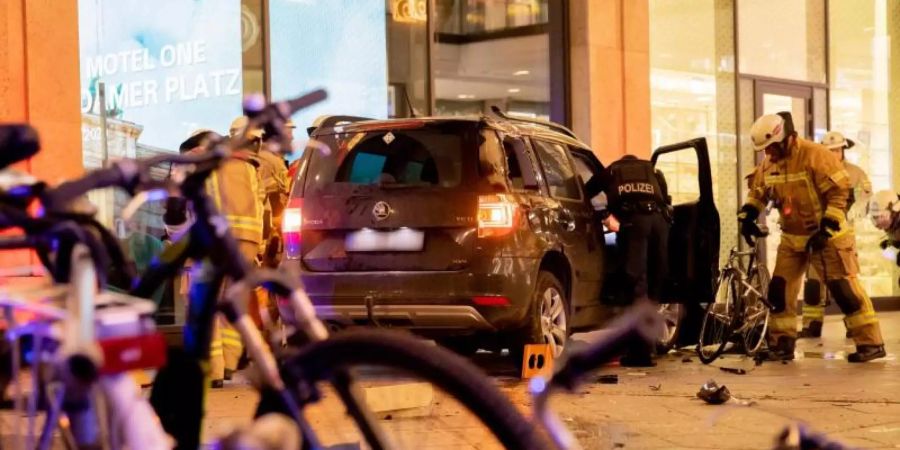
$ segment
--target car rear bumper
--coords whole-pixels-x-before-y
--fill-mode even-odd
[[[303,282],[320,318],[343,325],[362,325],[374,322],[380,325],[423,330],[453,330],[496,331],[520,326],[525,322],[537,271],[537,261],[529,258],[499,258],[494,267],[501,268],[494,273],[479,273],[471,271],[445,272],[336,272],[330,273],[302,271]],[[509,304],[498,306],[487,306],[476,303],[475,297],[505,297]],[[298,261],[287,261],[282,264],[298,270]]]
[[[496,330],[474,306],[458,305],[376,305],[372,305],[371,318],[369,314],[369,307],[365,305],[315,305],[316,313],[320,319],[344,325],[367,324],[374,322],[375,325],[398,326],[409,328],[443,330],[461,329],[491,331]]]

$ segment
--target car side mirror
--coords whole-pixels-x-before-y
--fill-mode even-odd
[[[538,190],[539,186],[536,174],[535,168],[529,155],[525,147],[524,141],[518,138],[509,136],[505,136],[503,140],[503,147],[508,159],[510,155],[514,156],[523,180],[523,188],[531,190]]]

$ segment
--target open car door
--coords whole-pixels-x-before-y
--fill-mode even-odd
[[[696,341],[703,310],[699,305],[709,302],[715,296],[715,285],[719,267],[720,219],[714,200],[710,159],[706,138],[697,138],[687,141],[661,147],[655,150],[652,157],[653,164],[666,178],[670,194],[673,198],[674,214],[669,240],[669,276],[662,294],[664,303],[683,304],[683,321],[678,338],[680,344],[689,344]]]

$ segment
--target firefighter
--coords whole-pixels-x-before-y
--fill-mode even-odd
[[[652,163],[632,155],[627,155],[612,164],[602,173],[591,178],[586,185],[587,194],[592,198],[602,192],[607,194],[607,209],[600,215],[613,231],[617,231],[617,246],[621,255],[620,263],[624,270],[626,297],[631,302],[646,298],[659,302],[661,288],[668,271],[669,202],[666,182],[661,172],[654,170]],[[655,365],[652,359],[652,347],[642,346],[629,349],[619,362],[622,366],[643,367]]]
[[[228,222],[232,233],[238,242],[239,250],[248,263],[255,266],[259,247],[262,240],[262,212],[259,176],[257,170],[259,164],[255,154],[262,137],[262,130],[253,130],[249,133],[254,139],[249,148],[238,150],[207,179],[206,190],[217,208]],[[240,335],[221,317],[216,317],[209,351],[211,387],[216,388],[224,387],[224,381],[230,379],[237,368],[243,349]],[[170,240],[177,241],[185,234],[194,220],[189,204],[183,198],[169,197],[163,219]],[[180,153],[194,153],[204,151],[209,142],[221,138],[215,132],[208,130],[199,130],[179,146]],[[240,126],[230,132],[237,133],[244,131]],[[200,280],[204,278],[202,274],[198,274]],[[182,286],[181,293],[187,290]],[[184,167],[175,167],[180,171]]]
[[[755,121],[750,130],[750,137],[755,151],[765,151],[766,157],[755,170],[747,200],[738,215],[742,235],[747,239],[762,236],[757,220],[768,201],[773,201],[780,214],[782,236],[777,252],[776,266],[768,290],[768,297],[774,308],[769,328],[770,360],[793,360],[797,334],[796,319],[796,304],[802,279],[810,262],[824,277],[828,289],[845,316],[844,322],[853,335],[857,350],[848,356],[848,362],[864,362],[885,356],[882,336],[871,301],[858,280],[858,265],[853,231],[846,222],[846,210],[849,194],[849,177],[839,160],[822,145],[798,138],[789,112],[761,116]]]
[[[849,175],[850,191],[847,207],[847,215],[848,221],[852,226],[854,219],[862,215],[857,212],[860,208],[853,205],[863,205],[863,211],[872,192],[871,182],[865,172],[858,166],[849,162],[845,157],[845,150],[853,147],[855,143],[851,140],[844,137],[840,132],[833,131],[826,134],[821,143],[836,155]],[[804,291],[804,303],[802,308],[803,328],[799,334],[799,338],[820,338],[821,334],[825,307],[830,303],[825,285],[821,280],[821,274],[812,269],[808,274],[808,278]],[[846,337],[851,337],[849,329]]]

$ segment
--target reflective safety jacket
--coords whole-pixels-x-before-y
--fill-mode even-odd
[[[266,150],[261,150],[258,154],[260,179],[264,193],[264,206],[263,223],[265,240],[277,234],[280,229],[280,219],[288,197],[288,168],[286,162],[281,156]]]
[[[755,170],[751,179],[747,203],[762,214],[768,201],[773,201],[780,214],[780,222],[783,234],[783,240],[804,240],[797,245],[805,245],[805,239],[817,230],[824,215],[840,223],[841,231],[849,229],[846,218],[850,188],[849,175],[837,157],[823,146],[797,137],[788,155],[777,161],[772,161],[768,155]]]
[[[262,193],[257,170],[259,163],[255,156],[246,151],[235,152],[232,158],[225,160],[219,168],[207,179],[206,188],[208,193],[214,201],[215,205],[224,216],[228,222],[235,238],[242,241],[246,241],[258,244],[262,242],[263,234],[262,214],[263,210]]]

